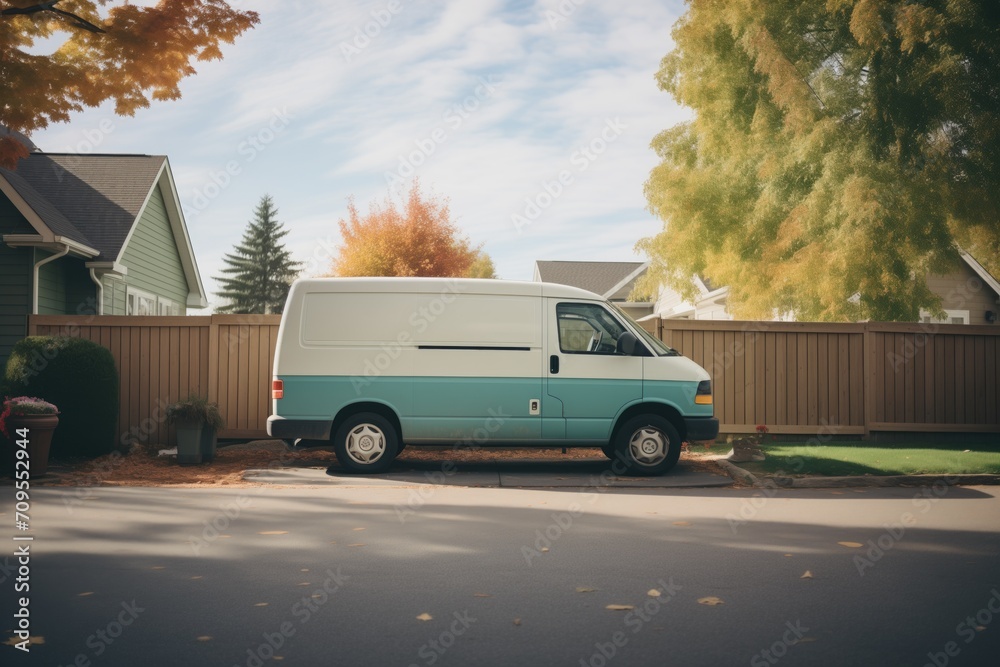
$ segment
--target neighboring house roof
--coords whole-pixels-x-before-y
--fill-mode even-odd
[[[962,259],[994,292],[1000,295],[1000,282],[991,274],[974,258],[963,250],[960,249],[959,252]]]
[[[694,303],[684,300],[675,290],[661,284],[660,293],[656,303],[656,312],[652,317],[660,317],[668,319],[689,317],[696,314],[700,309],[713,304],[725,306],[727,302],[730,290],[729,286],[716,287],[705,277],[694,275],[692,281],[697,290]],[[990,288],[1000,296],[1000,282],[973,257],[963,250],[959,248],[959,254],[964,263]]]
[[[38,233],[37,245],[70,242],[73,252],[98,265],[112,265],[121,261],[127,245],[155,188],[160,187],[189,290],[188,307],[205,307],[207,300],[166,156],[130,155],[83,155],[36,152],[19,161],[16,171],[0,168],[0,190],[12,201]],[[35,245],[30,239],[20,239],[22,243]]]
[[[631,292],[635,282],[645,271],[648,266],[646,262],[554,261],[537,260],[535,268],[535,281],[569,285],[590,291],[609,299],[625,301]]]

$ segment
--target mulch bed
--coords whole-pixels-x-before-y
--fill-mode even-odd
[[[48,475],[37,479],[33,483],[48,486],[154,486],[211,487],[261,486],[243,478],[245,471],[273,466],[292,467],[313,467],[326,464],[336,465],[336,458],[331,450],[320,448],[291,452],[280,441],[257,441],[219,448],[213,462],[196,465],[178,465],[173,456],[156,456],[152,449],[136,446],[127,454],[116,453],[89,461],[77,462],[52,461]],[[483,463],[532,460],[556,462],[570,460],[606,460],[600,449],[568,449],[565,454],[559,449],[460,449],[407,447],[397,458],[402,462],[428,462]],[[710,458],[718,452],[700,449],[682,454],[682,460],[690,467],[708,472],[720,472]]]

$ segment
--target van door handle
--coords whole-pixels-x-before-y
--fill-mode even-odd
[[[556,355],[550,355],[550,374],[558,374],[559,370],[559,357]]]

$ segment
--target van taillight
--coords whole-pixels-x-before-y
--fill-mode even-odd
[[[272,399],[283,399],[283,380],[276,379],[272,381]]]
[[[711,380],[708,380],[699,382],[696,393],[695,403],[701,405],[712,405],[713,403],[711,384]]]

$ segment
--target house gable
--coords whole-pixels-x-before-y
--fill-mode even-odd
[[[190,291],[167,210],[166,202],[160,187],[154,187],[139,218],[122,250],[119,261],[127,270],[123,285],[160,297],[164,297],[181,308],[181,313],[186,308]],[[111,294],[111,300],[122,300],[124,295]],[[105,294],[105,301],[107,305],[109,296]],[[116,286],[112,284],[112,293]]]
[[[988,310],[996,314],[1000,309],[998,302],[1000,296],[994,286],[997,282],[987,273],[983,276],[965,259],[952,273],[929,275],[927,279],[928,288],[941,298],[941,307],[949,316],[946,321],[950,321],[952,317],[960,317],[967,314],[969,324],[978,325],[989,324],[985,315]]]

